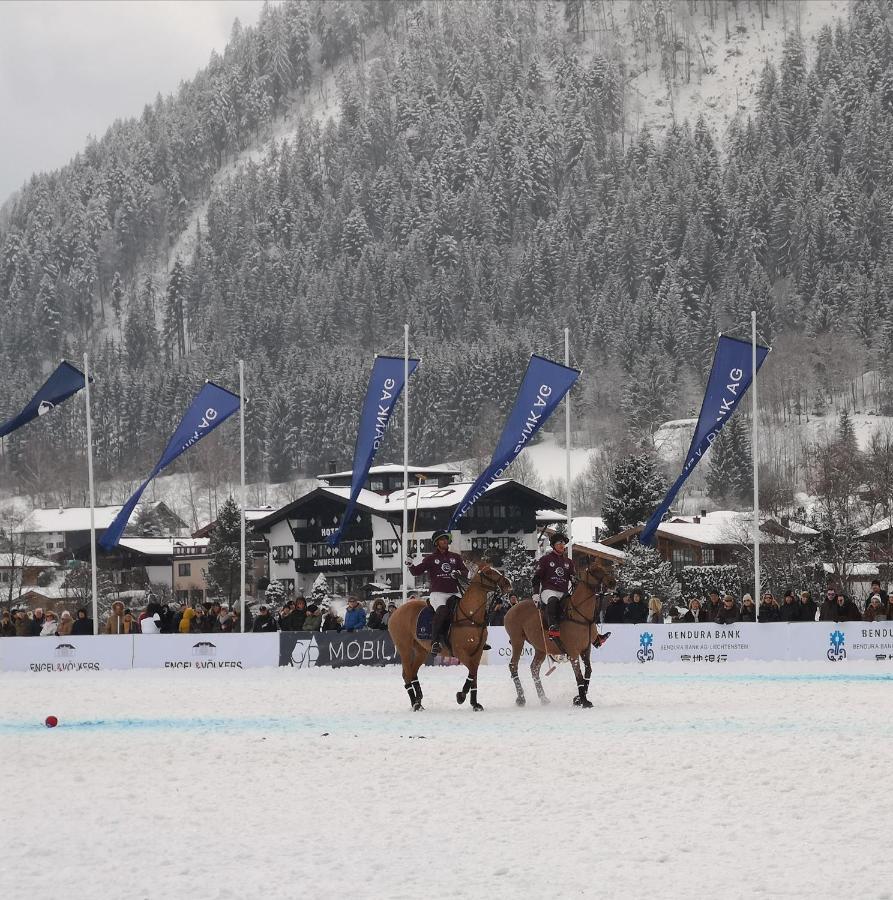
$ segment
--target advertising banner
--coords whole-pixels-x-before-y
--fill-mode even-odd
[[[328,632],[279,632],[279,665],[303,668],[314,666],[329,666],[334,667],[368,665],[384,665],[398,662],[399,656],[388,632],[368,630],[348,633]]]
[[[62,361],[46,381],[38,390],[25,407],[14,417],[0,425],[0,438],[10,434],[36,418],[44,416],[58,405],[85,387],[85,378],[83,373],[66,361]]]
[[[135,635],[133,639],[133,668],[188,669],[203,670],[236,669],[275,666],[279,650],[278,635],[274,633],[241,634],[237,633],[187,634]]]
[[[61,636],[0,639],[0,671],[22,671],[38,673],[81,672],[131,668],[133,652],[133,637],[129,635],[113,636],[72,636]]]

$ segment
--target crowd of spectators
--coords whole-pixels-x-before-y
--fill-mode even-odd
[[[739,602],[734,596],[713,590],[705,597],[691,597],[685,605],[668,604],[656,596],[645,597],[640,591],[608,591],[602,597],[600,620],[603,624],[715,623],[724,625],[738,622],[873,621],[893,621],[893,601],[876,580],[863,607],[830,584],[824,595],[815,600],[809,591],[785,591],[780,602],[770,590],[762,594],[758,617],[752,596],[745,593]],[[246,631],[259,632],[294,631],[320,631],[353,632],[367,630],[387,630],[389,619],[398,604],[374,598],[368,606],[356,597],[350,597],[342,618],[333,608],[317,605],[300,596],[286,601],[279,610],[261,603],[254,614],[246,607]],[[209,633],[241,632],[240,606],[214,601],[194,606],[150,603],[138,614],[117,600],[100,628],[100,634]],[[75,612],[36,608],[30,615],[25,609],[0,609],[0,637],[93,635],[93,622],[86,607]],[[506,598],[495,595],[488,608],[488,626],[503,626],[506,612],[519,602],[519,595],[513,594]]]

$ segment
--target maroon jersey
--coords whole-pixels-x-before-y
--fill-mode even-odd
[[[468,570],[461,556],[455,552],[447,551],[443,553],[435,551],[423,559],[421,563],[409,566],[411,573],[416,576],[426,573],[429,575],[430,590],[434,592],[449,593],[459,593],[459,587],[456,576],[458,574],[468,578]]]
[[[542,590],[554,590],[566,593],[570,591],[572,570],[572,564],[568,557],[553,550],[539,560],[533,581],[534,586]]]

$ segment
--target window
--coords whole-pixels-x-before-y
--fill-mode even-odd
[[[674,568],[680,568],[687,565],[693,565],[695,562],[693,549],[689,547],[673,547],[671,559]]]
[[[701,550],[702,556],[702,565],[714,565],[714,549],[706,547]]]
[[[63,549],[64,547],[64,542],[60,541],[56,543],[56,548],[59,549]]]
[[[178,566],[178,576],[183,577],[187,577],[191,576],[191,563],[179,563]]]
[[[375,479],[370,479],[370,490],[377,492],[384,491],[384,480],[380,478]]]
[[[0,571],[0,583],[8,583],[11,579],[11,573],[8,571]]]
[[[46,549],[51,551],[55,548],[53,542],[47,542],[45,546],[46,546]]]

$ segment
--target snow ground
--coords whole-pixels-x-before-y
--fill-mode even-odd
[[[678,665],[601,665],[595,669],[590,712],[570,707],[572,673],[564,666],[544,681],[553,705],[519,708],[505,667],[482,669],[479,714],[452,699],[465,675],[458,667],[423,670],[426,712],[410,713],[397,668],[89,672],[75,678],[6,673],[0,700],[0,752],[7,765],[0,830],[6,863],[0,869],[2,898],[122,898],[437,897],[514,898],[544,893],[554,897],[889,897],[893,864],[883,848],[893,817],[882,787],[893,727],[889,714],[892,671],[852,661],[831,674],[817,664],[742,663],[711,671]],[[41,725],[50,712],[61,719],[56,730]]]

